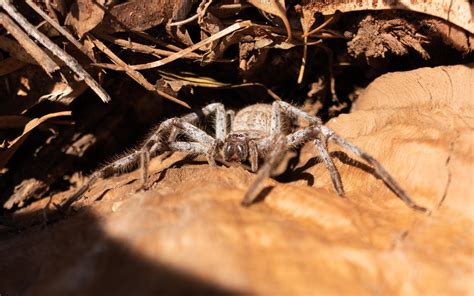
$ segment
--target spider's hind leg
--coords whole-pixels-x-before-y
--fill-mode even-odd
[[[128,155],[118,159],[93,173],[85,183],[71,196],[64,201],[57,207],[60,211],[64,211],[68,209],[71,205],[82,197],[84,193],[88,191],[100,178],[106,178],[116,174],[124,172],[137,165],[139,161],[143,158],[142,153],[143,155],[142,149],[135,151]]]
[[[290,116],[295,116],[304,119],[312,125],[287,136],[289,146],[298,146],[310,140],[314,140],[317,147],[324,162],[330,173],[334,188],[339,195],[343,195],[344,193],[340,176],[326,148],[326,141],[331,140],[340,146],[350,151],[363,159],[373,167],[378,175],[391,190],[409,207],[417,211],[429,213],[429,210],[415,203],[395,180],[376,159],[359,148],[338,135],[331,129],[323,125],[320,119],[305,112],[283,101],[276,101],[273,106],[278,106],[282,112]]]
[[[328,139],[333,141],[340,146],[350,151],[363,159],[372,166],[375,170],[377,174],[392,191],[409,207],[417,211],[424,212],[429,214],[430,212],[427,208],[420,206],[415,203],[395,180],[376,159],[358,147],[352,144],[345,139],[338,135],[334,131],[324,126],[322,130]]]

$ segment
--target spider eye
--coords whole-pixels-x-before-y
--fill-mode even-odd
[[[224,149],[224,158],[229,161],[232,156],[234,152],[234,148],[233,145],[226,145]]]
[[[243,144],[237,144],[236,147],[237,153],[240,159],[242,160],[246,157],[245,153],[245,149]]]

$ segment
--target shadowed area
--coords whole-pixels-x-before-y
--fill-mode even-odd
[[[6,295],[142,295],[236,295],[237,290],[222,287],[206,279],[197,277],[193,275],[146,257],[129,247],[127,243],[111,237],[104,232],[96,215],[91,209],[82,209],[77,213],[46,225],[27,228],[16,234],[2,231],[0,242],[0,269],[2,273],[0,280],[0,294]],[[16,225],[28,225],[28,220],[38,221],[39,212],[15,217]]]

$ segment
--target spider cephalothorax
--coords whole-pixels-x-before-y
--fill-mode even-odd
[[[248,189],[242,201],[242,205],[250,205],[255,200],[259,193],[264,179],[272,175],[288,150],[298,147],[310,141],[314,143],[317,151],[329,171],[335,190],[340,196],[344,195],[343,185],[339,174],[333,162],[327,149],[327,142],[331,141],[355,154],[373,167],[376,173],[393,192],[406,204],[413,209],[426,212],[426,208],[417,205],[405,192],[376,159],[338,135],[332,130],[323,124],[319,118],[311,115],[283,101],[275,101],[272,105],[264,104],[257,104],[246,107],[235,114],[231,111],[226,111],[223,105],[219,103],[213,103],[203,108],[198,112],[194,112],[179,118],[173,118],[163,121],[145,142],[141,148],[95,172],[85,184],[76,193],[63,203],[62,208],[66,208],[85,193],[99,177],[105,177],[121,172],[139,163],[142,169],[142,183],[145,188],[147,183],[149,162],[151,157],[167,152],[181,151],[193,154],[200,154],[205,155],[210,165],[216,165],[215,159],[219,158],[225,162],[235,165],[249,160],[252,172],[258,172],[254,182]],[[199,120],[215,114],[215,137],[195,126]],[[294,130],[290,129],[290,117],[306,121],[308,126]],[[186,141],[180,140],[179,134],[185,137]]]
[[[247,135],[243,133],[234,132],[227,135],[224,141],[222,152],[223,159],[228,162],[234,164],[238,164],[243,162],[247,160],[248,156],[248,140]]]

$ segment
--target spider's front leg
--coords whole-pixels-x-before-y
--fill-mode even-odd
[[[288,145],[286,136],[281,134],[275,134],[270,137],[265,139],[260,142],[258,146],[259,151],[270,151],[265,160],[265,161],[258,171],[256,178],[250,186],[245,194],[244,198],[241,203],[244,206],[249,206],[254,202],[258,195],[261,191],[263,182],[266,178],[270,177],[275,170],[279,165],[285,154],[288,148]]]
[[[273,116],[271,121],[282,122],[280,121],[282,111],[287,116],[300,118],[309,122],[311,127],[298,131],[287,136],[288,144],[291,147],[299,146],[306,143],[306,142],[313,141],[325,165],[329,172],[334,188],[339,196],[344,196],[344,191],[340,175],[334,163],[331,158],[327,149],[327,140],[321,132],[322,123],[320,119],[314,116],[312,116],[301,110],[283,101],[277,101],[273,103],[272,108],[273,114],[278,114],[278,116]]]
[[[272,104],[272,108],[270,124],[270,136],[262,139],[256,143],[251,142],[252,146],[250,146],[250,161],[252,165],[252,171],[257,170],[258,158],[259,154],[268,153],[263,164],[259,170],[255,179],[248,189],[241,203],[242,205],[247,206],[251,205],[255,200],[260,192],[264,179],[270,177],[277,168],[284,157],[289,147],[287,138],[283,131],[283,123],[282,112],[280,109],[280,101],[277,101]]]
[[[408,207],[421,212],[430,212],[426,208],[418,205],[414,202],[395,180],[376,159],[358,147],[350,143],[342,137],[338,135],[332,130],[322,124],[319,118],[312,116],[285,102],[275,102],[281,109],[281,110],[289,115],[293,115],[305,119],[312,125],[287,136],[288,146],[297,146],[305,143],[313,139],[326,165],[330,172],[334,187],[339,194],[343,193],[342,184],[340,177],[327,151],[325,143],[330,140],[360,157],[372,166],[377,174],[384,182]]]
[[[215,165],[214,157],[218,145],[223,142],[226,134],[226,114],[223,105],[219,103],[213,103],[195,112],[186,115],[180,118],[175,118],[169,119],[160,124],[159,126],[145,142],[140,149],[136,150],[130,154],[115,161],[93,173],[85,184],[79,188],[77,192],[63,202],[58,208],[61,210],[65,210],[73,203],[82,197],[83,194],[100,178],[106,178],[118,173],[124,172],[140,164],[142,171],[141,177],[142,183],[142,188],[146,186],[148,178],[148,170],[150,158],[167,151],[182,151],[194,154],[205,154],[210,164]],[[212,137],[192,124],[197,122],[201,119],[207,117],[214,113],[216,114],[216,123],[215,127],[216,139]],[[181,133],[194,142],[177,142],[176,137]]]

